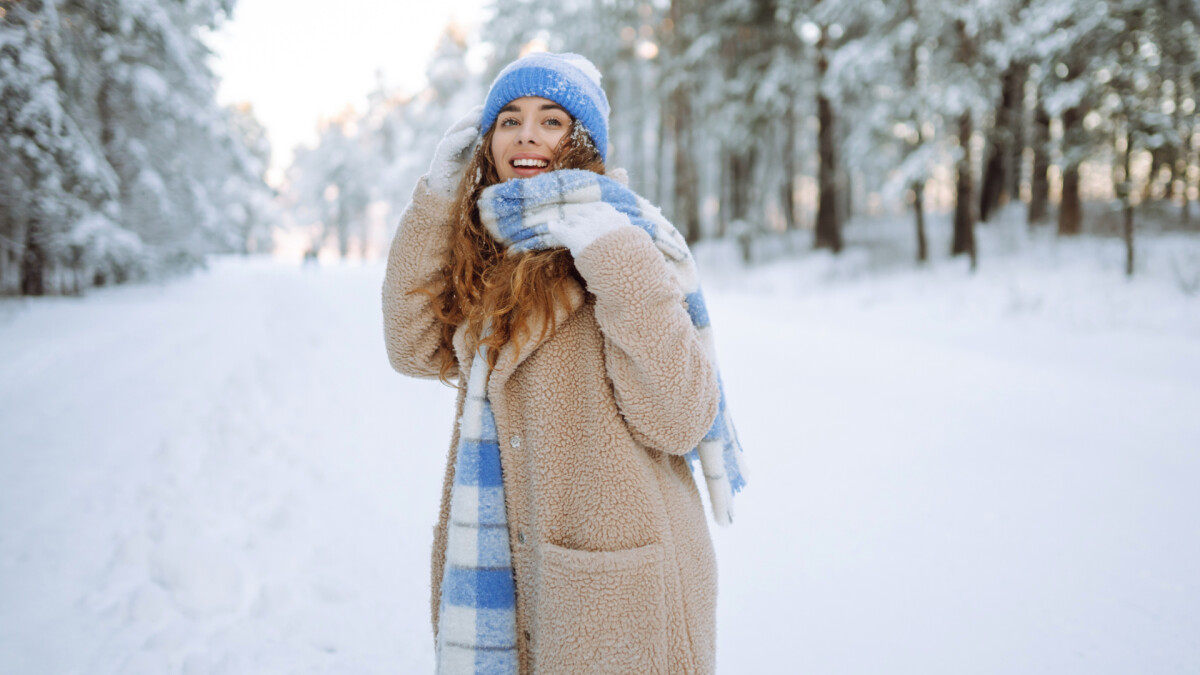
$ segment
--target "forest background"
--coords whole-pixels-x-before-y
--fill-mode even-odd
[[[378,86],[367,107],[322,120],[316,147],[298,147],[282,181],[270,187],[265,179],[271,148],[249,105],[218,106],[206,35],[231,17],[235,0],[5,0],[0,3],[0,149],[0,292],[7,294],[75,294],[94,286],[191,269],[213,252],[324,251],[327,256],[378,256],[445,126],[479,99],[500,67],[529,50],[577,51],[597,63],[612,105],[612,163],[628,168],[634,188],[656,201],[691,241],[733,237],[749,259],[756,241],[796,230],[810,231],[812,247],[842,250],[844,225],[854,217],[911,212],[913,256],[919,263],[930,256],[925,214],[953,213],[951,252],[977,259],[975,228],[1007,205],[1020,205],[1029,224],[1070,236],[1089,230],[1126,238],[1126,273],[1134,273],[1137,212],[1154,228],[1190,227],[1200,184],[1196,99],[1200,86],[1200,6],[1193,0],[1031,0],[860,2],[784,0],[498,0],[476,31],[448,25],[427,67],[428,88],[413,94]],[[467,67],[467,52],[485,54],[483,69]]]
[[[454,411],[455,389],[396,375],[386,364],[378,299],[391,234],[444,129],[482,97],[497,68],[528,49],[578,50],[600,65],[613,106],[611,157],[694,241],[728,393],[751,473],[732,528],[710,528],[721,573],[717,672],[1175,673],[1200,671],[1200,492],[1200,234],[1198,226],[1196,2],[690,2],[496,2],[468,23],[424,30],[418,59],[388,13],[418,4],[352,0],[303,11],[303,1],[161,0],[0,0],[0,295],[0,363],[0,673],[424,673],[435,669],[429,619],[429,559]],[[228,96],[236,75],[264,72],[289,91],[306,86],[339,106],[323,75],[370,84],[334,60],[357,47],[367,22],[380,26],[388,62],[426,72],[429,84],[382,82],[359,105],[319,121],[292,101],[278,109],[313,122],[310,139],[295,147],[268,104]],[[258,18],[277,40],[240,63],[214,39]]]

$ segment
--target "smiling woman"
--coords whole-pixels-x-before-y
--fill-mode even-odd
[[[451,127],[439,145],[429,172],[419,183],[393,242],[383,289],[385,334],[392,366],[406,375],[458,380],[459,402],[433,551],[432,610],[439,673],[708,673],[714,670],[716,574],[714,555],[698,490],[685,455],[698,455],[718,522],[729,523],[732,492],[741,486],[740,450],[722,397],[704,304],[687,244],[658,210],[605,172],[609,107],[596,70],[585,58],[571,54],[533,54],[508,65],[493,84],[483,105]]]

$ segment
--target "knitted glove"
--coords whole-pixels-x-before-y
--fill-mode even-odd
[[[427,174],[427,183],[431,190],[448,198],[453,197],[462,173],[470,155],[470,150],[480,136],[479,127],[483,109],[482,105],[474,108],[456,122],[448,129],[435,150],[433,159]]]
[[[600,202],[579,204],[567,204],[556,210],[553,217],[542,222],[525,222],[520,229],[512,232],[492,232],[499,240],[510,242],[509,252],[514,253],[555,248],[567,248],[576,258],[592,243],[607,234],[623,227],[634,227],[628,217],[616,210],[611,204]],[[489,229],[495,229],[495,224],[488,222]]]
[[[610,204],[603,202],[597,202],[570,206],[566,210],[567,218],[547,223],[548,234],[557,244],[568,249],[573,257],[577,257],[591,244],[605,235],[624,227],[634,227],[627,216],[619,212]]]

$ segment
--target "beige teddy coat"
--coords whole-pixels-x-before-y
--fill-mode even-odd
[[[627,228],[602,236],[574,260],[587,289],[575,286],[569,306],[558,308],[554,336],[503,349],[487,386],[498,432],[516,591],[517,646],[522,674],[651,673],[710,673],[714,671],[716,579],[715,558],[698,489],[682,455],[696,446],[715,418],[720,400],[716,376],[661,254],[641,229]],[[451,202],[430,191],[422,179],[402,219],[390,252],[383,288],[384,336],[391,364],[398,372],[415,377],[437,377],[440,330],[427,296],[408,292],[433,283],[448,258]],[[433,548],[432,581],[433,624],[436,629],[458,429],[453,432]],[[463,344],[464,328],[458,328],[453,345],[459,366],[458,416],[461,412],[472,359]]]

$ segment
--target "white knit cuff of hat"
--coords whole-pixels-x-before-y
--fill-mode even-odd
[[[628,217],[615,209],[612,205],[604,202],[594,202],[581,204],[569,204],[562,207],[563,218],[553,220],[547,224],[548,233],[561,245],[568,249],[573,257],[577,257],[590,245],[605,235],[624,227],[633,227]]]

